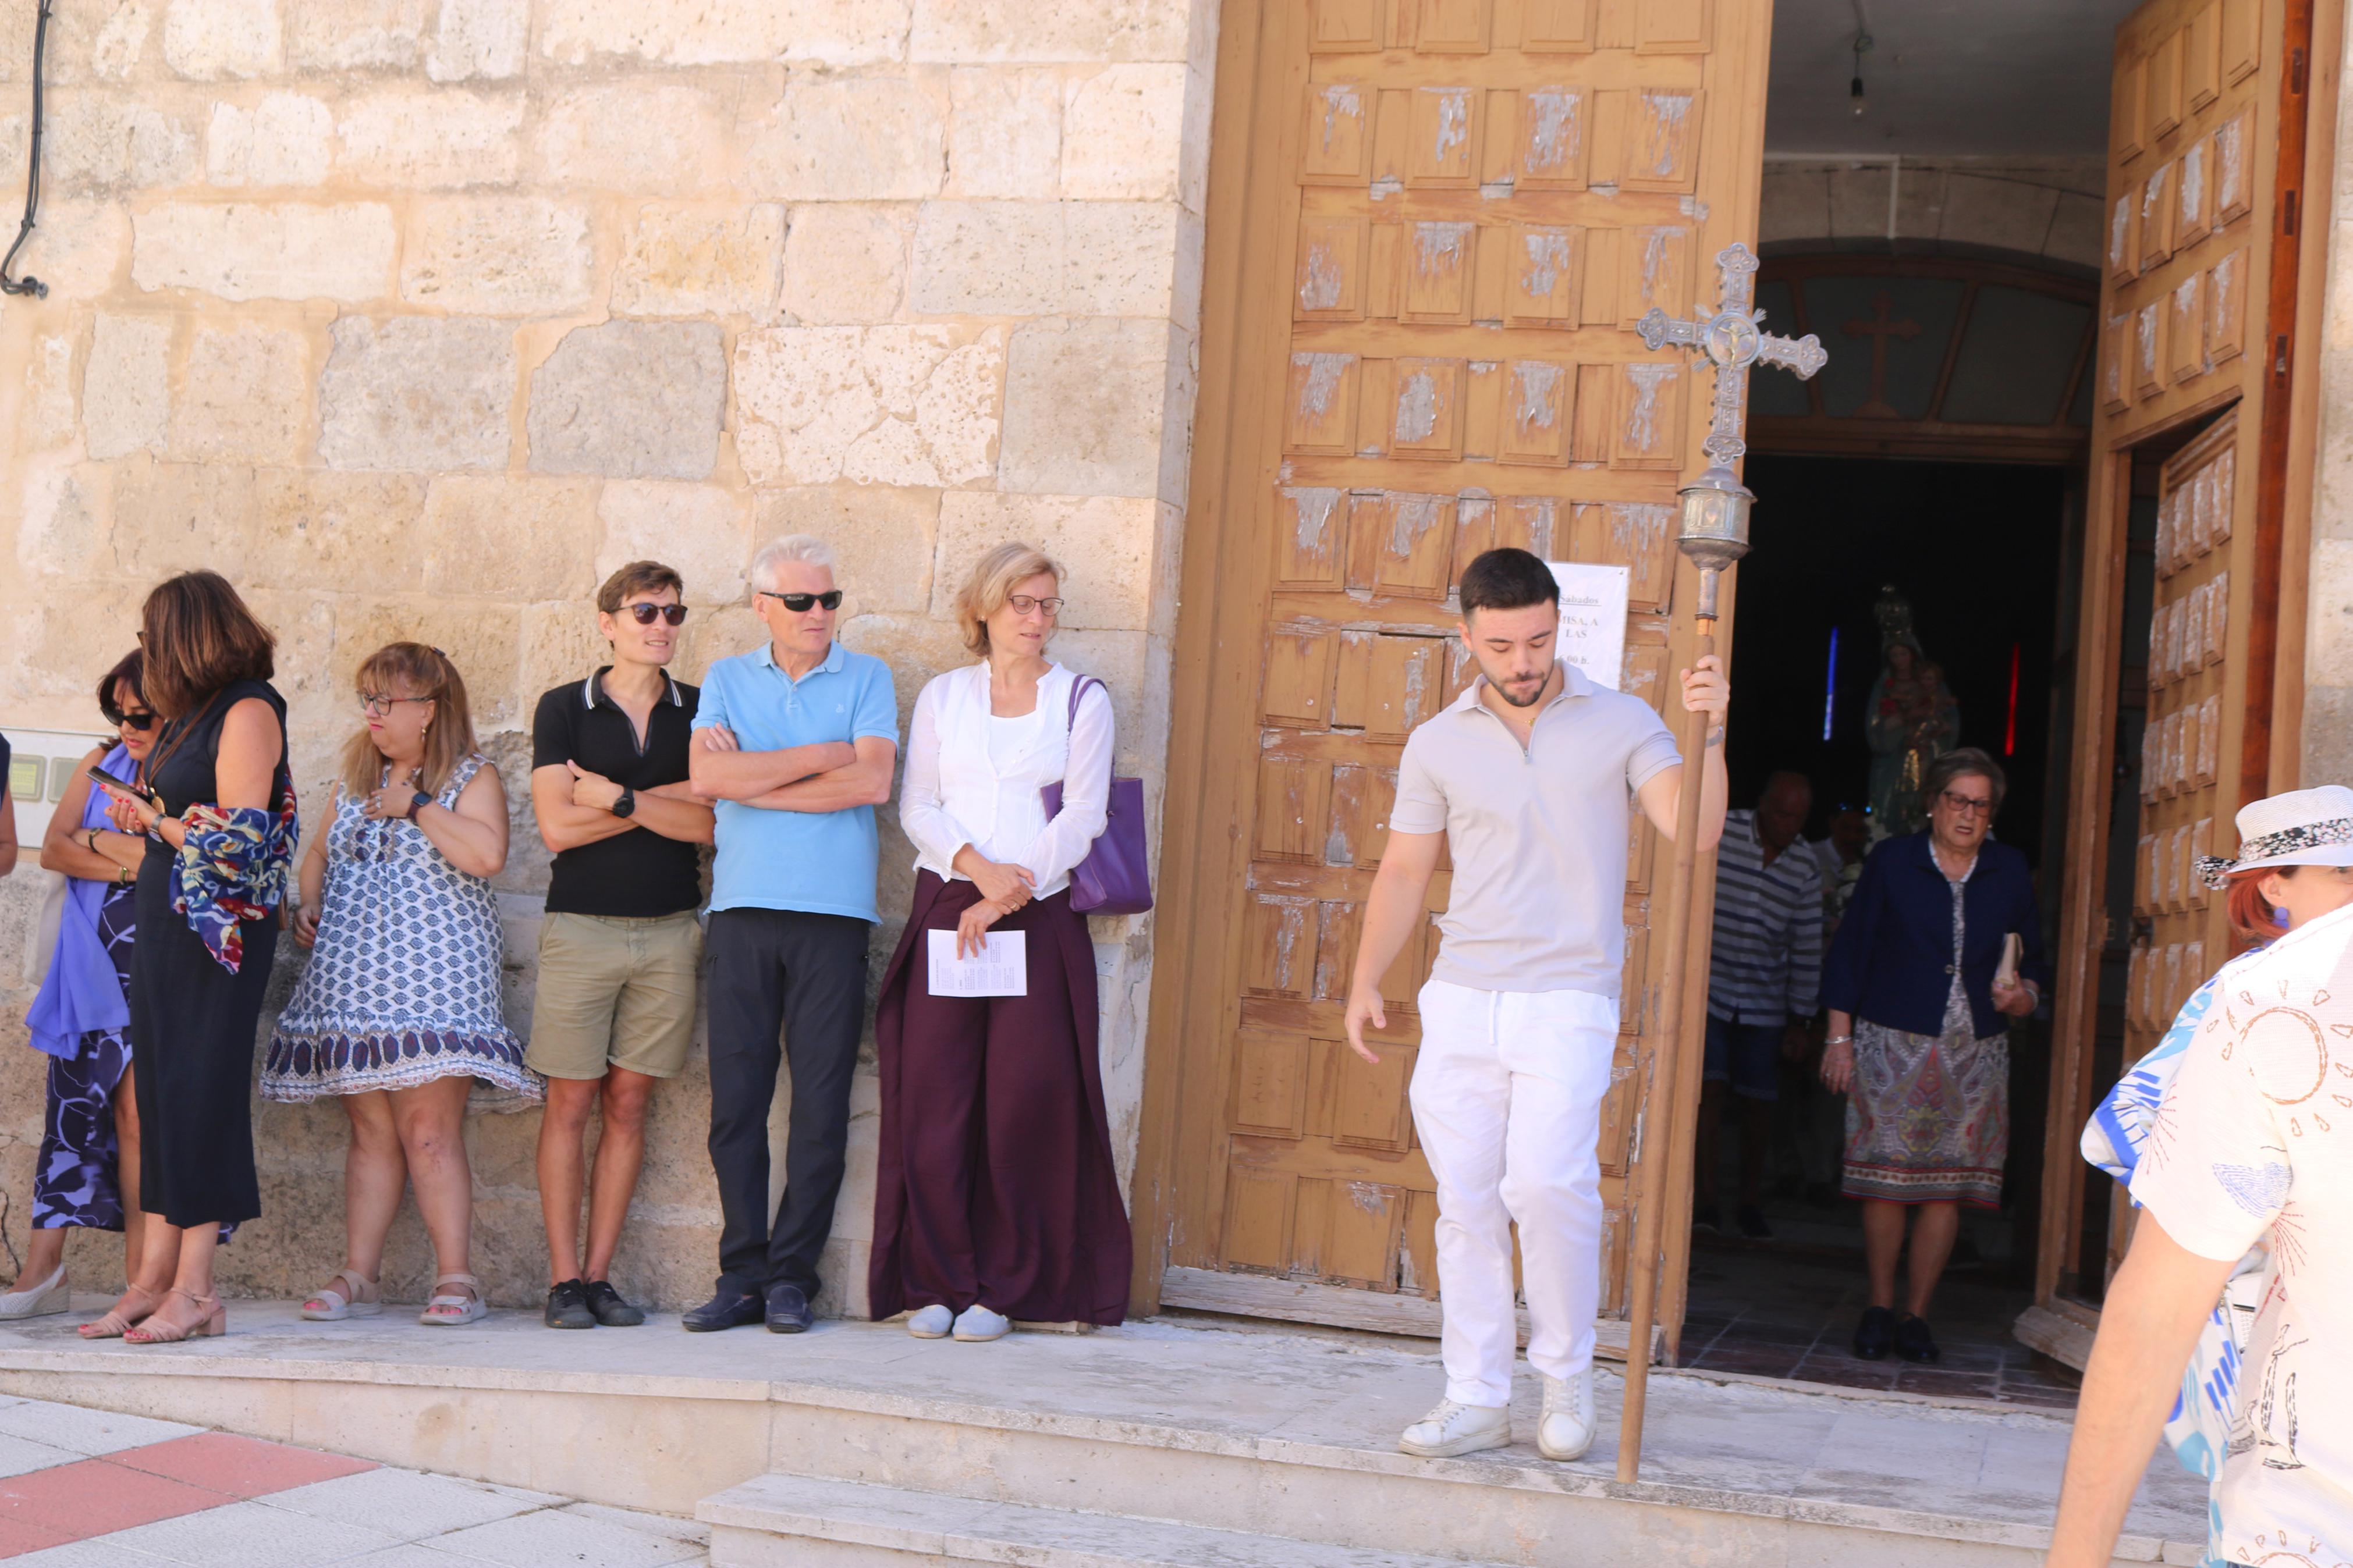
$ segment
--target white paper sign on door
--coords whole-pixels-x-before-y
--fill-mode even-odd
[[[971,997],[1001,995],[1026,996],[1026,933],[1020,931],[987,932],[983,950],[977,956],[960,959],[956,956],[956,933],[952,930],[932,930],[928,934],[929,994],[935,996]]]
[[[1630,596],[1630,568],[1624,565],[1554,562],[1548,563],[1559,587],[1561,618],[1557,642],[1560,656],[1597,684],[1614,690],[1621,687],[1626,621]]]

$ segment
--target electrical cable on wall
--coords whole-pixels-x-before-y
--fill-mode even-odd
[[[31,105],[27,154],[26,191],[24,213],[17,237],[0,261],[0,291],[11,296],[47,297],[48,285],[28,275],[20,279],[9,276],[19,253],[35,230],[39,191],[43,120],[43,72],[47,32],[52,15],[54,0],[41,0],[37,15],[31,74]]]

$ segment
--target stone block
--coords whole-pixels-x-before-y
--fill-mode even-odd
[[[288,0],[285,48],[290,68],[302,72],[371,69],[409,71],[415,68],[433,11],[432,0]]]
[[[310,186],[325,180],[331,162],[334,121],[324,101],[303,94],[279,91],[268,95],[250,110],[225,100],[215,105],[206,136],[206,178],[219,186]]]
[[[2103,220],[2105,204],[2099,196],[2060,191],[2042,253],[2045,258],[2098,269],[2105,265],[2105,233]]]
[[[36,336],[26,348],[24,373],[25,392],[17,426],[19,440],[26,448],[58,447],[72,440],[78,431],[73,379],[75,340],[71,336],[46,333]]]
[[[2013,179],[1983,177],[1956,171],[1944,175],[1947,197],[1940,238],[2036,256],[2042,253],[2061,192],[2052,188],[2024,184]],[[1916,184],[1916,177],[1907,171],[1903,177],[1905,186]],[[1899,232],[1909,233],[1899,215]],[[1905,195],[1899,187],[1899,207]]]
[[[1062,132],[1062,78],[1058,70],[961,66],[949,72],[951,115],[948,127],[945,195],[962,199],[1050,199],[1060,194]]]
[[[1176,306],[1180,210],[1172,204],[1092,202],[923,203],[915,227],[909,303],[926,314],[1169,316]]]
[[[572,330],[532,375],[528,424],[531,468],[541,471],[597,473],[617,478],[704,479],[714,468],[727,388],[722,329],[714,323],[617,321]]]
[[[170,318],[100,312],[94,319],[91,344],[84,370],[82,409],[86,450],[92,458],[111,459],[142,449],[161,453],[167,438],[169,406],[169,360],[172,327]]]
[[[605,485],[596,511],[599,531],[592,573],[598,583],[629,561],[657,558],[677,570],[685,583],[684,601],[702,607],[739,604],[745,596],[745,570],[752,550],[749,498],[740,490],[719,485],[616,479]]]
[[[755,490],[755,537],[762,540],[801,531],[826,539],[837,552],[839,579],[854,602],[853,614],[923,614],[934,595],[934,536],[939,525],[942,498],[937,491],[862,484]]]
[[[1835,167],[1829,172],[1830,236],[1836,238],[1888,238],[1890,170],[1885,163]]]
[[[530,22],[530,0],[441,0],[437,26],[426,53],[426,75],[437,83],[470,79],[504,79],[520,75],[527,50]]]
[[[232,300],[327,299],[353,303],[381,298],[388,291],[397,241],[391,208],[377,203],[353,203],[333,205],[167,203],[133,216],[132,280],[144,291],[176,287],[198,289]]]
[[[111,7],[95,29],[89,56],[93,75],[105,79],[121,80],[130,79],[139,68],[153,28],[154,14],[147,0],[121,0]]]
[[[521,95],[488,95],[459,88],[423,89],[395,88],[361,96],[347,103],[340,125],[342,174],[369,184],[406,189],[509,184],[515,179],[522,162],[519,133],[524,105]]]
[[[156,105],[91,90],[59,90],[44,108],[43,171],[46,188],[59,194],[96,194],[178,186],[195,180],[199,170],[197,140],[191,123]],[[11,159],[16,179],[21,182],[22,153]]]
[[[149,583],[178,572],[247,561],[253,552],[255,501],[253,469],[232,465],[156,462],[141,454],[116,465],[114,486],[116,517],[111,541],[116,571],[124,578]]]
[[[1819,238],[1831,235],[1829,172],[1815,165],[1767,165],[1762,186],[1759,227],[1760,244]]]
[[[478,738],[529,719],[519,694],[522,612],[520,606],[486,600],[459,601],[428,595],[407,597],[372,596],[339,616],[333,666],[347,676],[370,653],[396,640],[419,641],[444,650],[465,680]]]
[[[1188,69],[1183,63],[1131,63],[1113,65],[1068,83],[1063,115],[1063,151],[1060,164],[1060,192],[1066,197],[1092,200],[1176,201],[1179,197],[1185,150],[1185,126]]]
[[[955,595],[980,557],[998,544],[1018,538],[1058,560],[1067,573],[1060,589],[1066,603],[1059,623],[1062,630],[1144,630],[1150,617],[1157,535],[1170,518],[1162,502],[1142,498],[1013,495],[988,491],[951,491],[942,497],[931,614],[952,619]]]
[[[504,468],[512,449],[509,425],[518,365],[512,322],[475,318],[396,317],[379,322],[362,316],[346,316],[332,323],[331,353],[320,385],[320,460],[333,468],[401,469]]]
[[[165,61],[177,75],[193,79],[210,81],[276,74],[282,61],[280,22],[276,0],[168,0],[164,12],[164,51]]]
[[[917,0],[908,51],[913,61],[962,63],[1018,62],[1181,61],[1189,58],[1193,40],[1192,6],[1184,0]]]
[[[908,248],[913,213],[907,207],[807,202],[793,208],[784,245],[782,303],[786,311],[802,324],[825,325],[884,321],[895,317],[906,290]]]
[[[376,596],[417,592],[422,586],[423,553],[417,549],[428,481],[420,475],[344,473],[314,469],[259,468],[253,473],[250,533],[254,545],[239,565],[238,581],[288,592],[339,591]],[[359,657],[390,637],[381,637],[353,652],[346,672]],[[338,635],[343,648],[351,649],[352,640]]]
[[[536,157],[540,176],[551,184],[623,190],[642,195],[682,194],[728,182],[732,150],[721,108],[709,92],[684,85],[626,81],[577,89],[560,95],[545,106],[536,137]]]
[[[1008,355],[999,487],[1003,489],[1063,495],[1167,496],[1167,468],[1181,461],[1179,432],[1170,428],[1172,363],[1185,352],[1169,324],[1143,319],[1031,322],[1015,331]]]
[[[649,316],[758,315],[770,310],[777,295],[780,254],[786,239],[785,208],[773,204],[708,205],[653,204],[638,208],[627,237],[611,289],[611,308],[616,314]]]
[[[932,195],[939,190],[944,168],[944,84],[929,78],[857,77],[790,83],[778,105],[752,134],[746,155],[748,184],[761,195],[790,200],[904,200]]]
[[[640,0],[549,0],[541,35],[542,54],[562,64],[579,65],[618,55],[680,66],[737,63],[804,63],[836,68],[881,63],[901,58],[909,24],[909,0],[716,0],[696,6],[646,5]]]
[[[400,294],[406,300],[458,311],[529,315],[566,314],[585,310],[593,300],[595,257],[588,214],[584,207],[533,196],[451,197],[424,204],[413,218],[412,239],[401,271]]]
[[[198,329],[193,336],[171,416],[169,446],[172,456],[184,460],[265,464],[299,462],[304,448],[311,374],[309,344],[302,332],[256,326]]]
[[[61,301],[98,299],[112,291],[129,246],[131,228],[129,215],[121,204],[110,201],[43,201],[35,237],[19,256],[19,273],[29,271],[49,286],[52,298]]]
[[[688,621],[679,651],[670,668],[679,678],[700,684],[712,662],[755,648],[769,639],[765,626],[747,604],[701,610]]]
[[[112,472],[105,463],[76,463],[69,449],[17,463],[20,496],[15,561],[23,576],[52,574],[78,580],[111,577]],[[55,649],[43,646],[31,661],[53,674],[59,665]],[[98,629],[92,626],[84,636],[94,636]]]
[[[444,474],[430,479],[423,519],[424,588],[431,594],[467,597],[491,592],[508,601],[574,600],[586,603],[599,580],[593,562],[598,536],[596,484],[592,479]]]
[[[611,662],[611,646],[598,634],[593,604],[584,597],[581,601],[524,605],[521,616],[520,691],[535,710],[536,695],[559,686],[577,682],[601,665]]]
[[[946,327],[881,326],[870,328],[784,328],[747,332],[739,337],[734,363],[739,456],[754,483],[828,484],[838,480],[927,488],[969,483],[990,473],[1004,354],[1002,334],[992,330],[975,337]]]

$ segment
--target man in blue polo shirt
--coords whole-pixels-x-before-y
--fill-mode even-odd
[[[706,945],[712,960],[709,1016],[712,1115],[709,1145],[722,1199],[721,1270],[713,1300],[684,1316],[688,1330],[709,1331],[761,1321],[778,1333],[806,1330],[843,1171],[851,1081],[862,1024],[870,927],[875,922],[878,836],[873,807],[889,800],[895,758],[897,710],[892,674],[882,661],[842,648],[832,636],[842,595],[834,580],[830,550],[818,539],[797,534],[773,541],[756,554],[750,571],[754,606],[772,636],[761,648],[713,663],[703,679],[689,759],[693,787],[716,804],[716,852]],[[768,1118],[780,1065],[788,1066],[792,1091],[783,1198],[770,1222]]]

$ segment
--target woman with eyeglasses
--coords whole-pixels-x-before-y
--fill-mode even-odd
[[[145,1346],[224,1333],[227,1314],[214,1289],[214,1254],[223,1230],[261,1213],[250,1113],[253,1044],[277,947],[280,910],[299,824],[287,756],[284,700],[270,684],[276,642],[223,576],[195,570],[161,583],[142,604],[141,689],[164,721],[134,788],[106,783],[113,827],[146,837],[137,884],[129,1013],[139,1144],[142,1258],[124,1298],[83,1333]]]
[[[67,879],[54,950],[26,1020],[31,1046],[49,1057],[42,1139],[34,1171],[31,1238],[16,1289],[0,1297],[0,1321],[65,1312],[70,1307],[64,1247],[69,1228],[89,1227],[124,1233],[126,1279],[135,1275],[141,1256],[143,1217],[137,1204],[139,1123],[132,1081],[129,1004],[137,875],[146,848],[144,838],[112,829],[108,814],[110,796],[88,777],[94,769],[129,787],[154,745],[156,717],[140,690],[141,655],[133,650],[97,683],[98,706],[116,731],[116,741],[88,752],[56,806],[40,847],[40,864]]]
[[[299,1102],[339,1097],[351,1124],[346,1163],[347,1254],[343,1267],[301,1307],[304,1319],[333,1321],[382,1310],[378,1281],[386,1239],[405,1186],[411,1184],[435,1253],[437,1278],[419,1322],[449,1327],[478,1321],[488,1310],[470,1264],[472,1183],[462,1128],[470,1093],[480,1082],[488,1108],[517,1110],[542,1099],[543,1088],[501,1012],[501,935],[490,879],[505,866],[509,815],[498,772],[478,750],[465,686],[455,666],[438,648],[396,641],[361,663],[355,683],[365,724],[348,744],[330,823],[303,857],[293,931],[312,955],[271,1036],[260,1087],[264,1099]]]
[[[931,680],[914,706],[900,816],[917,850],[917,880],[902,937],[882,983],[877,1019],[881,1133],[869,1298],[877,1321],[912,1308],[907,1328],[914,1336],[984,1342],[1003,1336],[1013,1320],[1118,1324],[1129,1290],[1130,1237],[1110,1146],[1099,1062],[1093,951],[1084,917],[1071,907],[1070,877],[1106,826],[1113,748],[1113,710],[1103,686],[1045,658],[1060,615],[1061,567],[1031,546],[1014,542],[984,554],[955,600],[965,643],[979,661]],[[941,950],[976,957],[995,933],[1022,937],[1019,994],[959,995],[933,980]],[[1043,791],[1060,786],[1060,810],[1049,812]]]
[[[1832,1091],[1848,1095],[1843,1192],[1861,1201],[1870,1297],[1852,1343],[1858,1357],[1930,1363],[1940,1358],[1926,1313],[1958,1233],[1960,1205],[1998,1209],[2008,1140],[2009,1020],[2035,1012],[2045,971],[2031,872],[2022,853],[1990,837],[2007,782],[1998,763],[1977,747],[1942,752],[1925,771],[1920,790],[1930,819],[1926,830],[1883,841],[1866,861],[1825,963],[1822,992],[1829,1025],[1820,1075]],[[1909,1224],[1910,1261],[1900,1299],[1895,1274]],[[2016,937],[2015,963],[2004,963]]]

